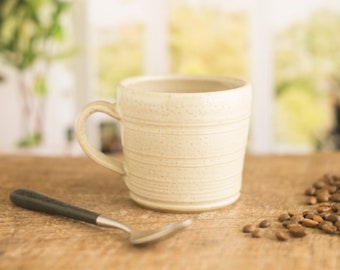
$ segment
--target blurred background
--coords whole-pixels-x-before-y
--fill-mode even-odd
[[[254,88],[253,111],[248,149],[252,153],[283,153],[296,154],[340,148],[340,1],[336,0],[171,0],[76,0],[72,1],[50,0],[0,0],[0,153],[31,153],[49,155],[78,155],[83,153],[74,137],[73,126],[76,115],[82,106],[93,100],[100,99],[114,101],[116,96],[115,88],[121,79],[135,75],[176,73],[191,74],[213,74],[237,77],[249,80]],[[104,152],[121,152],[119,125],[101,114],[97,114],[89,119],[88,133],[93,143]]]

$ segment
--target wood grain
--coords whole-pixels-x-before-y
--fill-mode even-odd
[[[316,179],[326,173],[340,174],[340,153],[320,153],[306,156],[246,156],[242,194],[236,203],[218,211],[188,214],[163,213],[141,208],[130,200],[127,190],[122,180],[116,174],[95,164],[87,158],[56,158],[21,156],[0,156],[0,269],[199,269],[340,269],[340,235],[327,235],[316,229],[309,229],[307,237],[299,239],[290,239],[286,242],[280,242],[275,239],[274,230],[280,226],[276,217],[288,210],[301,211],[310,207],[303,204],[306,198],[303,193]],[[14,206],[9,200],[9,193],[15,188],[30,188],[69,202],[104,214],[140,229],[156,227],[172,222],[192,218],[194,222],[189,228],[164,241],[141,247],[135,247],[128,244],[126,233],[114,229],[102,228],[65,218],[36,213]],[[243,225],[260,221],[265,218],[273,222],[269,229],[261,229],[261,238],[253,238],[241,232]]]

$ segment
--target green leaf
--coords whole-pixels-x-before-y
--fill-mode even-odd
[[[47,95],[47,87],[46,78],[44,76],[38,75],[35,79],[34,89],[34,93],[39,96],[43,97]]]
[[[41,143],[42,137],[40,133],[34,132],[36,133],[28,134],[21,139],[18,143],[18,147],[23,148],[27,148],[37,146]]]
[[[59,41],[62,41],[64,37],[64,34],[62,26],[58,23],[54,23],[56,24],[53,24],[49,30],[49,31],[48,35],[52,38]]]
[[[68,11],[71,3],[59,0],[10,0],[6,1],[0,0],[0,57],[9,64],[19,70],[25,70],[33,67],[37,60],[47,61],[51,60],[46,57],[50,52],[49,48],[63,40],[65,35],[65,28],[61,21],[63,15]],[[62,51],[60,54],[66,55]],[[53,52],[57,54],[58,52]]]

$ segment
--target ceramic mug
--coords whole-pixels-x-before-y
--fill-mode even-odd
[[[170,75],[166,76],[144,76],[125,79],[119,85],[117,91],[117,101],[113,103],[105,101],[95,101],[85,106],[78,114],[75,131],[79,143],[88,156],[101,165],[122,175],[131,197],[137,203],[148,208],[166,211],[184,212],[201,211],[219,208],[230,204],[238,199],[241,188],[243,167],[247,141],[251,108],[251,86],[246,82],[238,79],[214,76],[201,76]],[[124,161],[118,160],[95,149],[88,140],[85,131],[85,125],[88,117],[95,112],[102,112],[121,122],[121,133],[124,156]]]

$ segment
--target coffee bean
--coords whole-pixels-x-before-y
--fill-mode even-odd
[[[321,207],[330,207],[331,205],[331,203],[329,202],[323,202],[318,205]]]
[[[332,224],[333,225],[327,224],[323,224],[325,225],[322,225],[321,229],[326,233],[331,234],[335,233],[337,231],[337,227]]]
[[[319,215],[315,214],[316,215],[313,215],[312,219],[318,222],[319,223],[325,220]]]
[[[320,189],[326,186],[326,185],[325,181],[321,180],[318,181],[313,184],[313,186],[314,188],[319,189]]]
[[[326,219],[328,221],[332,222],[333,224],[337,222],[339,219],[340,221],[340,216],[333,214],[331,214],[327,216]]]
[[[338,181],[337,180],[338,176],[334,175],[332,175],[328,177],[327,181],[328,183],[333,185],[334,184]]]
[[[291,224],[293,223],[289,220],[281,222],[282,226],[286,228],[287,228],[289,224]]]
[[[261,237],[260,234],[260,230],[258,229],[256,229],[251,232],[251,236],[254,238],[260,238]]]
[[[325,207],[321,206],[322,207],[318,207],[317,210],[318,213],[323,213],[330,212],[331,208],[326,206]]]
[[[299,213],[294,210],[288,210],[287,212],[291,218],[292,217],[295,215],[298,215]]]
[[[281,214],[278,219],[281,223],[282,222],[285,221],[290,220],[290,215],[288,214]]]
[[[263,220],[259,223],[259,227],[262,228],[268,228],[271,224],[271,222],[267,220]]]
[[[291,217],[290,222],[294,222],[301,223],[304,218],[302,214],[295,214],[295,215]]]
[[[302,212],[303,217],[305,217],[309,215],[313,215],[314,213],[315,212],[308,210],[306,210]]]
[[[318,202],[328,202],[328,201],[330,197],[330,195],[328,191],[327,190],[323,190],[323,191],[316,194],[316,198]]]
[[[316,197],[312,196],[310,197],[308,197],[306,201],[306,204],[309,205],[313,205],[317,204],[318,201]]]
[[[289,233],[294,237],[297,238],[306,236],[307,234],[306,230],[300,225],[295,225],[293,226],[288,226]]]
[[[313,216],[316,214],[312,213],[314,214],[309,214],[304,217],[305,218],[309,219],[313,219]]]
[[[315,193],[316,189],[312,187],[308,188],[305,190],[305,195],[311,196],[316,194]]]
[[[333,204],[331,207],[331,210],[336,213],[339,212],[340,212],[340,205]]]
[[[279,230],[278,232],[277,230],[275,234],[277,239],[281,241],[287,241],[289,238],[289,236],[287,232],[282,230]]]
[[[249,233],[255,230],[256,228],[257,227],[253,224],[248,224],[243,227],[242,231],[246,233]]]
[[[324,174],[319,178],[326,182],[328,183],[328,182],[337,177],[335,174],[326,173]]]
[[[340,193],[335,193],[330,196],[330,200],[334,202],[340,202]]]
[[[305,219],[302,220],[302,225],[304,225],[306,227],[310,227],[314,228],[312,227],[317,227],[319,223],[320,222],[318,222],[314,220],[305,218]]]
[[[322,227],[325,225],[330,225],[328,226],[334,225],[329,221],[323,221],[319,223],[318,228],[322,230]]]
[[[325,220],[330,213],[331,212],[324,212],[322,213],[318,214]]]
[[[340,232],[340,220],[339,220],[334,224],[335,228],[336,226],[337,228]]]
[[[330,194],[332,194],[336,192],[337,192],[338,189],[336,185],[332,185],[328,187],[328,190]]]
[[[287,226],[287,228],[288,230],[292,228],[302,228],[304,227],[300,224],[295,222],[290,222]]]

